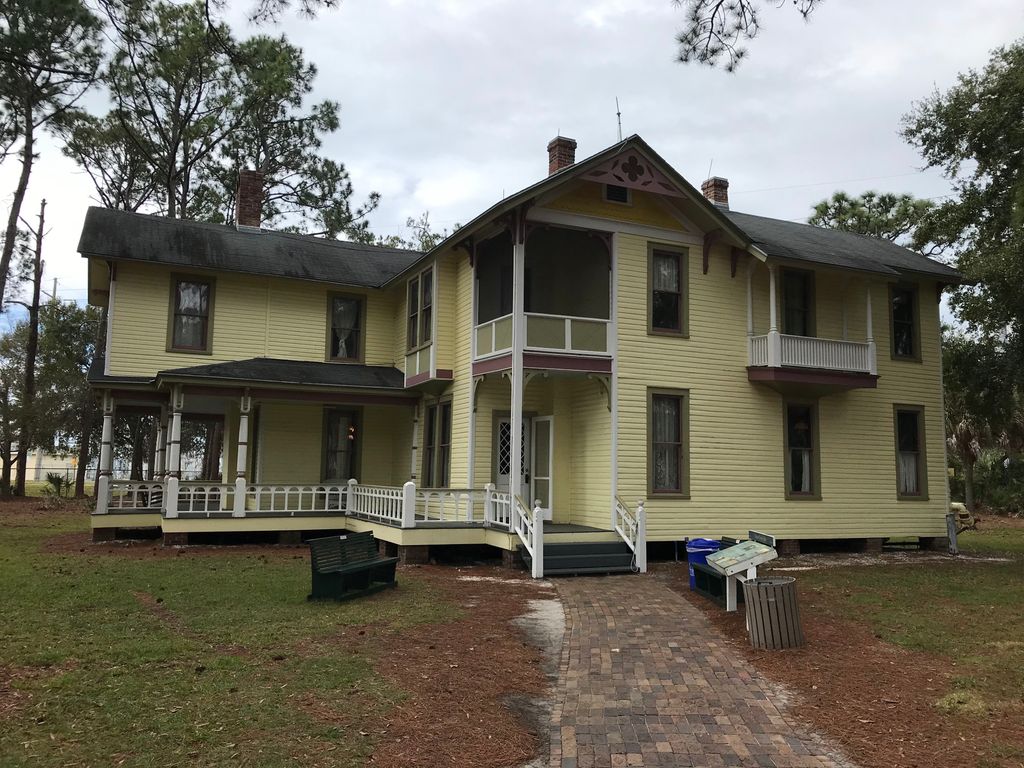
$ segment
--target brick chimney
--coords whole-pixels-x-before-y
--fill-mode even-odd
[[[554,173],[575,163],[575,151],[578,143],[573,139],[557,136],[550,141],[547,147],[549,156],[549,175]]]
[[[239,171],[238,187],[236,197],[236,227],[242,227],[260,228],[264,178],[264,173],[255,170],[243,169]]]
[[[727,179],[718,176],[705,180],[701,186],[701,191],[703,195],[717,206],[722,208],[729,209],[728,190],[729,183]]]

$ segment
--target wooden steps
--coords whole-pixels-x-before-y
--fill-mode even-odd
[[[573,575],[590,574],[629,573],[633,571],[633,553],[623,541],[615,542],[583,542],[558,544],[552,543],[544,543],[544,575]],[[528,569],[532,567],[532,558],[525,548],[520,548],[521,555]]]

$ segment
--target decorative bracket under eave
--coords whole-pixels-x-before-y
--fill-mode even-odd
[[[588,373],[587,378],[596,382],[599,387],[605,394],[608,411],[611,412],[612,408],[610,381],[611,377],[607,374],[602,374]]]
[[[476,412],[477,407],[478,391],[480,385],[486,376],[481,375],[473,377],[472,392],[472,411]]]
[[[723,237],[724,233],[722,229],[718,228],[707,232],[704,236],[703,241],[703,275],[708,273],[711,248]]]
[[[548,378],[548,372],[539,370],[531,370],[524,373],[524,378],[523,389],[525,390],[533,379],[539,375],[543,378]]]

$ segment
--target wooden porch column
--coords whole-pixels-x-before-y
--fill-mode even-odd
[[[156,481],[162,480],[166,469],[167,417],[166,408],[162,406],[158,415],[155,452],[155,463],[153,476]]]
[[[770,367],[781,367],[781,340],[778,328],[777,309],[777,281],[778,267],[770,264],[769,269],[770,282],[769,287],[769,317],[770,323],[768,337],[768,362]]]
[[[165,517],[175,519],[178,515],[178,493],[181,471],[181,455],[180,450],[182,411],[184,406],[184,395],[181,386],[175,386],[171,394],[171,407],[172,411],[169,440],[168,461],[168,468],[165,493]]]
[[[103,417],[100,452],[96,486],[96,514],[107,514],[110,500],[110,485],[112,465],[112,442],[113,434],[114,402],[113,397],[109,390],[105,390],[102,397],[102,407]]]
[[[869,372],[873,375],[877,375],[877,356],[876,345],[873,336],[873,317],[871,287],[870,281],[866,280],[865,283],[866,307],[866,341],[868,345],[869,365]]]
[[[513,338],[511,384],[511,399],[510,414],[511,424],[509,474],[509,490],[513,497],[521,494],[523,442],[522,417],[524,376],[523,357],[525,338],[524,284],[525,276],[525,212],[521,211],[516,215],[513,242],[513,307],[512,330]],[[513,512],[516,507],[513,502],[512,506]]]
[[[232,517],[245,517],[246,490],[247,450],[249,428],[249,416],[252,404],[251,397],[247,391],[240,399],[239,410],[238,442],[237,446],[235,482]]]

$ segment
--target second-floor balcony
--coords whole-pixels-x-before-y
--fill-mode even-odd
[[[611,322],[606,319],[528,312],[524,314],[525,330],[525,350],[532,352],[546,352],[575,355],[602,356],[611,354]],[[483,359],[512,352],[513,314],[508,314],[475,326],[476,359]]]
[[[874,373],[874,348],[870,343],[792,335],[778,333],[749,336],[749,365],[753,367],[787,367],[870,374]]]

